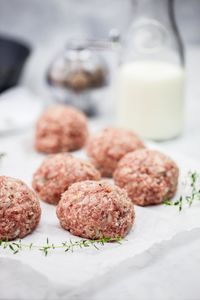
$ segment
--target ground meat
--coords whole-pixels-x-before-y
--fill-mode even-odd
[[[98,170],[90,163],[80,159],[74,157],[70,154],[64,153],[49,155],[42,163],[36,172],[33,177],[33,181],[32,185],[35,190],[44,201],[52,204],[57,204],[59,201],[62,193],[67,190],[69,186],[73,183],[85,180],[99,180],[101,176]]]
[[[114,180],[117,185],[125,189],[130,197],[134,203],[143,206],[154,204],[159,204],[165,200],[173,197],[176,191],[178,182],[179,171],[177,166],[175,162],[170,158],[164,154],[159,152],[160,151],[143,149],[137,151],[126,154],[120,161],[114,173]]]
[[[37,151],[47,153],[55,153],[69,151],[77,150],[83,147],[86,141],[88,134],[87,124],[87,120],[84,114],[76,109],[72,107],[64,105],[54,105],[56,106],[49,107],[41,116],[38,121],[36,126],[35,143],[35,147]]]
[[[0,176],[0,239],[5,240],[12,240],[18,238],[22,238],[30,233],[35,229],[39,222],[41,214],[41,211],[38,197],[27,185],[20,180],[4,176]]]
[[[103,131],[89,139],[87,145],[87,152],[90,159],[97,169],[99,169],[102,175],[106,177],[111,177],[116,167],[119,160],[127,153],[135,150],[144,147],[143,142],[139,139],[137,135],[132,132],[133,131],[123,129],[115,128],[107,128],[103,130]]]
[[[132,227],[134,219],[134,208],[132,202],[128,197],[126,191],[114,185],[104,181],[89,181],[89,180],[73,184],[66,192],[62,194],[62,198],[57,207],[57,215],[60,221],[61,226],[73,234],[84,238],[95,239],[99,239],[103,237],[115,238],[118,237],[123,237],[129,232]]]

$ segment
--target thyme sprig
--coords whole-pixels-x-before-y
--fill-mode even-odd
[[[200,174],[199,174],[195,171],[189,171],[187,174],[185,181],[183,183],[183,192],[177,200],[173,201],[167,200],[163,202],[166,205],[173,206],[177,206],[180,212],[181,210],[182,212],[183,207],[185,204],[190,207],[191,207],[194,202],[196,201],[200,201]]]
[[[84,239],[77,241],[73,241],[71,240],[63,242],[59,244],[50,243],[48,237],[44,245],[36,245],[32,243],[28,244],[22,242],[22,240],[12,241],[10,241],[0,240],[0,250],[4,250],[6,249],[10,250],[13,254],[16,254],[24,250],[36,250],[40,251],[46,256],[48,255],[49,251],[61,249],[65,252],[72,252],[77,249],[87,248],[91,246],[97,250],[99,250],[99,246],[104,246],[106,243],[111,242],[116,242],[120,244],[121,244],[122,239],[121,237],[113,238],[103,237],[103,238],[95,240],[88,240]]]

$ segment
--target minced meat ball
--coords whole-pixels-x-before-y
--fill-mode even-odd
[[[126,154],[120,161],[114,173],[114,180],[117,185],[126,190],[133,203],[143,206],[154,204],[159,204],[165,200],[173,197],[176,191],[178,182],[179,170],[175,162],[170,158],[164,154],[155,150],[151,150],[143,149],[137,151]]]
[[[61,200],[57,207],[57,215],[60,221],[61,226],[73,234],[84,238],[95,239],[106,237],[112,238],[123,237],[129,232],[132,227],[134,220],[134,208],[132,202],[128,197],[126,191],[112,184],[102,181],[81,181],[83,182],[76,183],[70,186],[66,192],[62,194]]]
[[[87,152],[90,159],[97,169],[99,169],[102,175],[106,177],[111,177],[116,167],[119,160],[127,153],[144,147],[143,143],[136,134],[129,130],[122,129],[116,128],[107,128],[103,130],[98,134],[93,136],[88,140],[87,147]]]
[[[70,154],[66,153],[61,153],[57,154],[50,155],[46,157],[36,172],[33,177],[33,181],[32,185],[35,190],[39,195],[41,199],[48,203],[57,204],[59,201],[62,193],[67,190],[69,186],[73,183],[84,180],[100,180],[100,174],[91,163],[85,161],[74,157]]]
[[[12,240],[18,238],[22,238],[30,233],[35,229],[39,222],[41,214],[41,211],[38,196],[24,183],[20,180],[9,177],[4,176],[0,176],[0,240]]]
[[[45,153],[54,153],[70,151],[77,150],[83,147],[85,143],[88,136],[87,120],[84,114],[78,110],[72,107],[64,105],[57,105],[49,107],[46,111],[45,110],[39,119],[36,126],[35,143],[35,147],[37,151]]]

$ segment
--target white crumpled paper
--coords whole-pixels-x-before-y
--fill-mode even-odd
[[[73,253],[69,252],[65,253],[61,250],[53,250],[46,258],[41,252],[33,250],[22,251],[18,254],[14,255],[9,251],[0,250],[0,256],[9,259],[14,259],[22,263],[22,269],[26,265],[31,268],[28,273],[37,271],[46,278],[49,282],[53,284],[54,288],[62,294],[69,293],[104,274],[121,263],[125,263],[129,259],[133,258],[137,255],[143,253],[151,247],[163,241],[169,240],[176,235],[184,231],[189,231],[195,228],[200,228],[200,205],[196,204],[190,208],[186,208],[179,214],[177,207],[169,207],[164,205],[148,207],[144,208],[135,206],[136,216],[135,225],[125,241],[120,245],[116,243],[109,243],[97,250],[93,248],[83,249],[77,249]],[[1,164],[0,170],[1,174],[16,177],[22,179],[30,186],[33,173],[39,165],[44,156],[36,153],[33,148],[33,132],[31,131],[14,137],[5,137],[1,139],[0,150],[7,153]],[[45,244],[47,236],[50,242],[56,244],[70,239],[74,240],[78,239],[61,228],[55,212],[55,207],[42,202],[42,216],[40,224],[34,233],[23,239],[23,243]],[[177,162],[181,170],[181,177],[190,169],[197,168],[193,162],[186,158],[174,153],[172,156]],[[78,152],[74,155],[83,156],[83,152]],[[1,287],[4,284],[1,276]],[[1,267],[0,274],[4,272]]]

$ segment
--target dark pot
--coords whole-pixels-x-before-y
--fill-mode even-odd
[[[16,40],[18,39],[13,39],[5,37],[0,37],[0,92],[2,92],[7,89],[16,85],[18,82],[20,78],[25,62],[29,55],[31,51],[30,47],[23,42]]]

